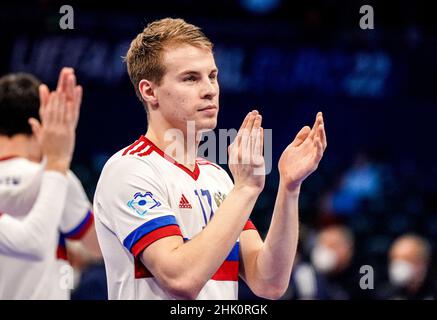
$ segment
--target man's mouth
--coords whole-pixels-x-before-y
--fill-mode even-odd
[[[198,111],[212,110],[216,110],[217,108],[217,106],[215,105],[210,105],[206,106],[202,108],[201,107]]]

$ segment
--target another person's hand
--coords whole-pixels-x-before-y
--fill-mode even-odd
[[[280,183],[284,185],[288,190],[293,191],[299,190],[301,184],[310,174],[316,170],[325,150],[327,146],[327,142],[322,113],[320,112],[316,115],[316,119],[312,129],[307,126],[303,127],[296,136],[292,143],[285,149],[280,158],[278,166],[280,175]]]
[[[47,156],[47,170],[56,170],[64,173],[69,169],[74,150],[75,140],[75,130],[77,125],[82,95],[82,88],[76,85],[76,80],[72,68],[63,68],[60,74],[57,90],[50,93],[46,85],[39,86],[40,102],[40,115],[41,123],[36,119],[30,118],[29,123],[35,136],[41,147],[43,155]]]
[[[245,188],[245,189],[259,194],[264,187],[265,181],[265,163],[263,155],[263,129],[261,126],[262,118],[258,111],[251,111],[246,117],[234,141],[228,148],[229,154],[229,167],[234,179],[235,188]]]

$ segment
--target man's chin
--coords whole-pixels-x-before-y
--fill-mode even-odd
[[[217,119],[214,119],[216,120],[206,122],[206,120],[204,123],[200,123],[198,127],[197,126],[197,131],[202,133],[205,132],[211,131],[215,129],[217,125]]]

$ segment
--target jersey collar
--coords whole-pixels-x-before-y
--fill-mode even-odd
[[[140,141],[144,141],[147,145],[149,145],[151,149],[163,157],[163,158],[172,163],[184,171],[189,175],[195,180],[197,181],[198,178],[200,174],[199,166],[198,165],[197,161],[196,159],[194,170],[192,171],[188,168],[182,164],[178,162],[170,156],[168,155],[158,147],[151,141],[143,135],[139,138]]]

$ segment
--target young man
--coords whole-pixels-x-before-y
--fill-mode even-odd
[[[131,145],[116,153],[106,164],[99,180],[94,199],[97,232],[106,267],[109,299],[238,299],[238,275],[242,277],[256,295],[272,299],[278,299],[287,289],[298,239],[298,198],[302,181],[316,168],[327,145],[322,116],[318,114],[313,128],[304,127],[282,155],[279,162],[280,182],[270,229],[264,242],[248,218],[264,185],[264,166],[261,115],[256,111],[250,112],[245,118],[236,138],[229,148],[230,168],[234,181],[217,165],[196,157],[200,132],[216,128],[219,100],[218,72],[212,52],[212,44],[198,28],[180,19],[163,19],[150,24],[132,42],[126,57],[128,72],[139,98],[146,107],[148,122],[147,133]],[[170,129],[178,129],[181,134],[172,142],[165,138]],[[194,135],[189,133],[186,125],[194,122]],[[184,151],[169,154],[164,151],[169,148]]]
[[[61,72],[56,92],[49,93],[47,87],[43,85],[33,76],[26,74],[12,74],[0,78],[0,211],[4,213],[0,218],[0,248],[0,299],[65,299],[69,297],[71,287],[68,283],[72,275],[67,274],[70,269],[66,268],[66,239],[82,239],[98,254],[95,232],[87,232],[93,224],[93,216],[90,210],[90,204],[78,179],[68,170],[74,149],[74,133],[77,123],[81,101],[82,89],[78,86],[72,69],[64,68]],[[47,182],[52,170],[57,170],[64,174],[55,181]],[[16,232],[9,229],[13,224]],[[37,121],[41,116],[42,125]]]

